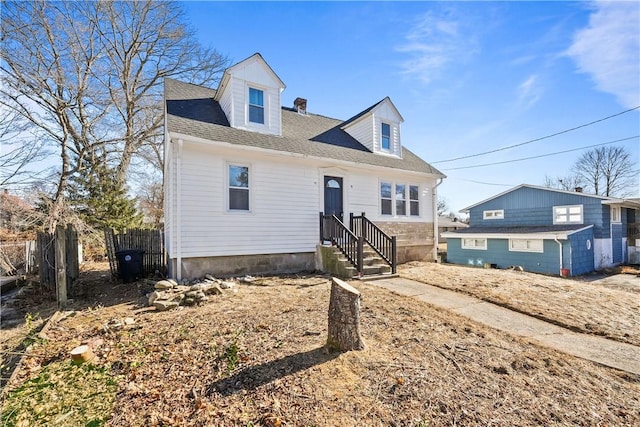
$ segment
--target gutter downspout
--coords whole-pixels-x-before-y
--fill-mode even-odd
[[[182,278],[182,254],[181,221],[181,159],[183,143],[183,139],[178,139],[178,147],[176,163],[176,175],[177,173],[176,182],[176,203],[177,207],[176,212],[176,274],[176,278],[179,282]]]
[[[437,201],[437,187],[443,183],[444,178],[440,178],[440,182],[439,182],[433,187],[432,196],[433,200],[432,200],[434,223],[434,241],[433,256],[434,262],[437,262],[439,236],[438,235],[438,224]]]
[[[562,275],[563,263],[563,249],[562,244],[557,238],[557,236],[554,236],[554,240],[559,246],[559,259],[560,271],[560,275]]]

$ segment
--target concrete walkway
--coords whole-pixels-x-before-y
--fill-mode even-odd
[[[444,308],[488,326],[515,335],[528,338],[544,346],[607,366],[634,374],[640,375],[640,347],[635,346],[592,335],[577,333],[532,317],[456,292],[440,288],[403,278],[393,278],[368,282],[370,284],[382,287],[402,295],[413,297],[437,307]]]

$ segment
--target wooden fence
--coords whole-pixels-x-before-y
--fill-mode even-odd
[[[122,250],[143,250],[143,270],[145,275],[152,275],[158,272],[162,275],[166,274],[166,258],[164,244],[164,236],[162,230],[156,229],[130,229],[118,231],[111,229],[104,229],[106,249],[112,277],[116,278],[120,276],[119,268],[116,253]]]
[[[55,233],[38,232],[36,243],[39,268],[40,281],[41,285],[50,290],[56,290],[60,298],[60,292],[64,292],[64,300],[62,304],[66,303],[66,295],[73,295],[73,287],[79,276],[79,249],[78,234],[71,224],[66,227],[58,226]]]
[[[36,241],[31,240],[27,241],[0,242],[0,274],[8,276],[27,274],[34,274],[37,270],[37,252]]]

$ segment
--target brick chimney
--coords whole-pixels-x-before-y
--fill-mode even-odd
[[[578,186],[579,187],[575,187],[575,192],[581,193],[583,192],[583,188]]]
[[[294,100],[294,107],[297,111],[298,113],[306,115],[307,113],[307,99],[306,99],[298,97]]]

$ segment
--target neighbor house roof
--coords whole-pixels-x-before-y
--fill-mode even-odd
[[[171,79],[165,79],[165,95],[167,114],[167,130],[171,133],[177,133],[214,141],[224,142],[240,146],[248,146],[315,157],[347,161],[397,169],[431,174],[444,177],[442,173],[404,147],[403,158],[374,154],[342,129],[343,121],[315,114],[300,114],[292,108],[282,107],[282,136],[269,135],[230,127],[229,123],[219,104],[214,99],[216,90]]]
[[[522,188],[528,188],[558,193],[562,193],[587,197],[595,198],[603,200],[603,204],[618,204],[629,205],[633,208],[635,204],[634,199],[625,199],[596,195],[580,192],[557,189],[546,187],[530,185],[531,184],[521,184],[498,194],[493,196],[460,210],[463,213],[468,213],[470,209],[485,203]]]

